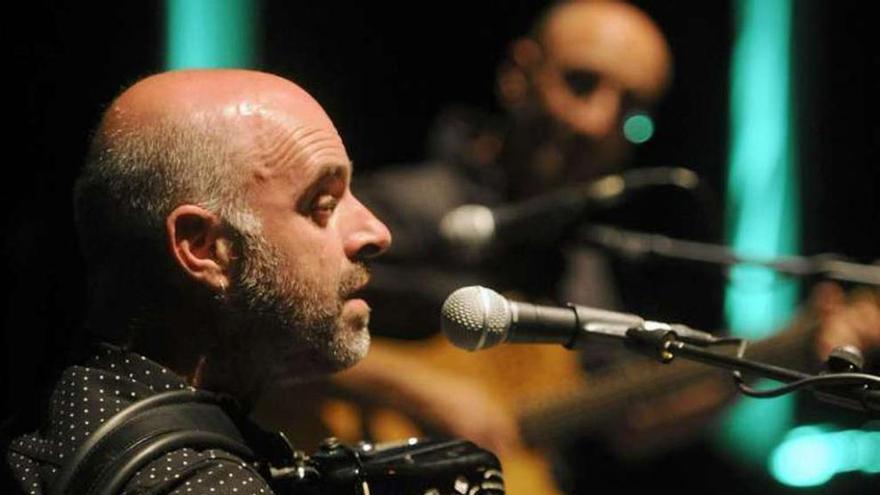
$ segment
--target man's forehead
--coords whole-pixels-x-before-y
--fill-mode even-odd
[[[280,177],[296,189],[306,189],[319,182],[335,178],[341,179],[347,183],[351,179],[352,165],[341,138],[332,125],[313,125],[299,121],[291,121],[285,114],[267,110],[254,116],[255,121],[243,128],[234,146],[243,152],[243,163],[248,169],[247,173],[257,184]]]

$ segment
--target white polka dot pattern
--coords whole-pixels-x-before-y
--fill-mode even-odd
[[[152,493],[187,494],[215,494],[220,495],[233,494],[237,495],[273,493],[270,487],[253,467],[225,452],[214,450],[200,452],[190,449],[183,449],[171,453],[152,463],[135,475],[127,487],[127,491],[139,491],[148,490]]]
[[[98,426],[135,401],[166,391],[183,389],[187,385],[181,377],[142,356],[110,346],[101,346],[96,354],[82,366],[73,366],[65,370],[50,397],[48,416],[40,431],[15,438],[7,455],[7,462],[23,493],[37,495],[48,492],[51,482],[65,461]],[[201,452],[190,449],[181,449],[167,455],[148,465],[134,476],[126,488],[125,493],[140,493],[148,490],[152,493],[195,494],[233,494],[238,495],[272,493],[270,487],[254,468],[228,453],[212,450]]]

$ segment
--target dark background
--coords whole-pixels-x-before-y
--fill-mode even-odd
[[[72,224],[70,190],[100,112],[118,91],[143,76],[161,70],[163,62],[163,2],[66,2],[39,0],[16,4],[5,16],[6,56],[7,168],[2,197],[6,219],[3,249],[4,394],[11,405],[30,395],[35,383],[50,376],[52,359],[63,354],[80,319],[84,296],[83,268]],[[495,109],[493,76],[509,41],[525,32],[546,1],[408,3],[400,6],[351,1],[295,2],[266,1],[261,8],[263,46],[258,67],[297,80],[323,104],[339,129],[360,173],[386,164],[416,161],[423,157],[426,133],[437,111],[450,102]],[[861,2],[796,1],[795,83],[805,253],[838,252],[865,263],[880,255],[880,127],[878,101],[876,30]],[[728,67],[733,21],[729,2],[641,2],[636,2],[655,18],[670,40],[677,66],[672,91],[657,112],[657,135],[637,152],[635,165],[684,165],[697,171],[718,193],[723,192],[726,160]]]

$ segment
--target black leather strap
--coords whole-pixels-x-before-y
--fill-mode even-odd
[[[220,449],[246,459],[254,459],[254,452],[245,445],[243,436],[229,416],[220,406],[218,397],[195,389],[163,393],[135,403],[113,416],[87,438],[59,473],[49,492],[53,495],[115,494],[122,490],[130,478],[146,465],[165,454],[186,447],[203,450],[213,448]]]

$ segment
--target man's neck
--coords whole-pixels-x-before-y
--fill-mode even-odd
[[[228,334],[216,318],[205,315],[201,317],[154,318],[149,324],[139,324],[135,330],[129,349],[165,366],[179,375],[191,386],[233,396],[244,404],[253,404],[259,394],[262,381],[253,366],[246,366],[246,357],[241,355],[243,349],[238,349],[223,336]]]

